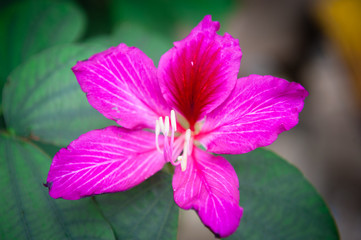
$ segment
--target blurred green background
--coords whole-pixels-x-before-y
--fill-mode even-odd
[[[47,139],[43,147],[53,152],[81,134],[95,127],[101,127],[110,124],[89,107],[82,114],[83,119],[93,117],[95,122],[81,127],[81,121],[70,124],[68,133],[59,130],[66,121],[72,121],[69,114],[87,106],[86,101],[73,103],[77,106],[70,111],[63,103],[57,103],[58,109],[51,109],[59,113],[56,119],[49,118],[49,130],[37,127],[49,109],[45,106],[32,107],[26,94],[40,87],[31,81],[30,75],[13,73],[14,69],[27,62],[27,68],[32,69],[31,59],[35,65],[43,61],[44,69],[42,75],[46,76],[48,70],[59,68],[58,63],[46,58],[47,55],[56,55],[58,59],[67,59],[77,52],[81,52],[84,59],[94,53],[123,42],[140,48],[157,64],[161,55],[172,46],[172,42],[182,39],[206,14],[211,14],[213,19],[221,23],[221,33],[227,32],[239,40],[243,55],[239,76],[254,74],[268,74],[299,82],[310,92],[300,119],[300,124],[292,130],[282,134],[276,142],[269,147],[299,167],[325,199],[335,217],[342,238],[352,240],[361,239],[361,137],[361,2],[357,0],[293,0],[243,0],[158,0],[154,1],[140,0],[127,1],[122,0],[28,1],[2,0],[0,6],[0,88],[7,84],[10,93],[1,96],[0,119],[0,129],[11,134],[16,133],[34,140]],[[213,237],[193,213],[183,213],[180,221],[182,230],[178,234],[179,239],[212,239]],[[73,42],[83,43],[68,53],[61,48],[48,48]],[[15,86],[8,83],[10,75],[23,83]],[[64,64],[61,74],[68,75],[72,73]],[[21,111],[35,116],[21,119]],[[37,53],[45,53],[42,58],[31,58]],[[64,80],[69,90],[76,86]],[[4,111],[8,111],[8,119],[4,119]],[[73,95],[81,94],[78,88]]]

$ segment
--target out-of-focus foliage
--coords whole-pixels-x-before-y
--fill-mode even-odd
[[[171,185],[171,176],[166,173],[159,173],[141,185],[127,192],[98,196],[95,202],[93,198],[87,198],[75,201],[71,201],[59,199],[55,200],[50,197],[47,190],[43,185],[52,159],[30,142],[0,133],[0,188],[3,194],[0,200],[0,239],[4,240],[11,239],[94,239],[100,240],[125,239],[174,239],[177,233],[178,208],[174,202]]]
[[[135,0],[131,1],[127,0],[112,0],[111,9],[111,15],[115,24],[132,22],[142,25],[150,31],[155,31],[170,35],[175,34],[174,30],[182,29],[183,25],[190,26],[194,26],[206,15],[212,14],[213,18],[222,21],[227,14],[235,8],[233,7],[241,1],[234,0],[156,0],[152,1],[144,0]]]
[[[0,16],[0,89],[3,87],[7,77],[12,70],[27,59],[34,54],[54,45],[72,42],[80,37],[84,30],[85,24],[85,20],[83,12],[70,2],[63,2],[40,0],[33,0],[20,2],[9,6],[1,11]],[[1,102],[1,92],[0,94],[0,104]]]
[[[9,77],[8,83],[4,89],[3,104],[6,126],[17,135],[60,146],[65,146],[82,134],[93,129],[102,128],[112,124],[113,122],[107,119],[93,108],[89,104],[76,79],[71,69],[77,61],[86,59],[95,53],[105,50],[105,46],[94,44],[72,45],[57,46],[42,52],[31,58],[25,63],[18,67]]]
[[[43,185],[52,159],[31,143],[2,134],[0,134],[0,187],[2,194],[0,201],[0,239],[4,240],[17,239],[94,239],[99,239],[108,240],[115,239],[111,228],[99,212],[95,203],[90,198],[77,201],[55,200],[50,197]]]
[[[98,204],[100,209],[114,230],[117,239],[157,239],[161,240],[176,239],[178,222],[178,208],[173,199],[173,192],[171,184],[172,180],[172,176],[167,173],[160,172],[143,183],[139,186],[125,192],[119,193],[96,196],[95,199]]]
[[[275,240],[283,239],[292,240],[317,239],[323,239],[334,240],[339,239],[337,228],[328,208],[322,198],[311,184],[307,181],[299,170],[280,157],[268,150],[259,148],[247,154],[239,155],[225,155],[226,159],[230,161],[237,173],[239,179],[240,201],[240,205],[244,207],[244,214],[239,227],[235,234],[229,237],[229,239],[243,239],[256,240],[260,239]]]

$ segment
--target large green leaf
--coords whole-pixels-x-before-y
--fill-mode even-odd
[[[83,32],[85,27],[85,18],[83,13],[75,5],[70,2],[65,2],[45,0],[31,0],[20,2],[10,6],[2,11],[0,15],[0,91],[8,75],[14,68],[34,54],[51,46],[62,43],[69,43],[79,38]],[[0,103],[1,101],[1,90],[0,92]]]
[[[339,239],[336,226],[327,206],[315,189],[304,177],[300,171],[290,164],[272,152],[264,149],[258,149],[253,152],[241,155],[229,155],[225,156],[233,165],[238,175],[240,186],[240,204],[244,209],[244,214],[237,232],[227,239],[237,239],[258,240],[262,239],[273,240],[285,239],[290,240],[321,239]]]
[[[105,217],[109,220],[115,232],[117,239],[152,239],[150,240],[159,239],[176,239],[177,233],[178,208],[174,202],[171,181],[172,177],[166,173],[160,172],[140,185],[128,191],[120,193],[97,196],[96,200]]]
[[[151,32],[156,32],[166,34],[170,36],[175,34],[179,35],[174,31],[181,29],[185,25],[193,27],[206,15],[212,15],[215,20],[221,21],[225,15],[231,11],[240,0],[175,0],[171,1],[165,0],[156,0],[152,1],[144,0],[111,0],[111,14],[112,18],[115,23],[126,23],[130,22],[140,24]]]
[[[5,129],[5,122],[3,114],[2,116],[1,105],[0,108],[0,132],[1,130],[1,129]]]
[[[83,60],[96,53],[105,50],[103,46],[92,44],[76,45],[57,46],[47,50],[33,57],[13,71],[9,77],[9,81],[4,90],[3,103],[4,115],[7,127],[18,135],[61,146],[66,145],[80,135],[90,130],[104,127],[113,123],[90,106],[73,73],[70,68],[75,65],[78,60]]]
[[[192,26],[196,24],[206,15],[212,15],[212,19],[216,21],[220,21],[222,25],[226,23],[222,20],[227,20],[226,17],[229,17],[232,12],[231,11],[235,9],[240,9],[239,6],[243,1],[241,0],[178,0],[172,2],[172,8],[174,16],[176,16],[178,22],[184,22]]]
[[[143,25],[147,29],[151,32],[155,31],[169,34],[172,30],[172,25],[174,25],[175,20],[173,14],[171,6],[173,1],[161,0],[150,1],[146,0],[138,0],[134,1],[128,0],[112,0],[110,7],[111,15],[112,19],[115,24],[124,23],[134,23]]]
[[[94,202],[91,198],[83,199],[78,201],[54,200],[48,194],[48,190],[42,185],[46,180],[47,172],[51,163],[50,158],[35,147],[29,143],[0,134],[0,189],[1,193],[0,204],[0,239],[4,240],[23,239],[50,239],[54,240],[59,239],[114,239],[114,235],[112,229],[102,216]]]

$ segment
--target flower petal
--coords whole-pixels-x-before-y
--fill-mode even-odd
[[[221,156],[216,157],[195,147],[187,165],[187,168],[183,173],[180,166],[176,167],[173,179],[174,197],[175,201],[181,208],[186,209],[192,208],[196,210],[202,221],[208,227],[217,235],[221,237],[226,237],[233,233],[238,227],[243,210],[239,205],[239,194],[238,187],[239,185],[237,176],[232,166]]]
[[[153,128],[155,124],[155,120],[160,116],[168,115],[170,111],[165,111],[166,105],[161,93],[156,74],[156,69],[151,59],[138,49],[134,47],[127,47],[124,43],[97,54],[85,61],[78,62],[72,69],[77,78],[82,90],[87,93],[88,102],[106,117],[115,121],[122,126],[128,128]]]
[[[54,198],[61,198],[73,200],[92,195],[111,192],[124,191],[140,183],[151,176],[162,168],[165,162],[162,153],[158,152],[154,144],[154,134],[145,131],[137,130],[129,130],[118,127],[113,126],[100,130],[93,130],[81,136],[70,144],[67,148],[61,149],[55,156],[50,168],[47,180],[47,185],[50,189],[49,194]]]
[[[270,76],[251,75],[251,76],[239,79],[234,90],[227,100],[210,114],[207,117],[198,140],[206,147],[208,151],[215,153],[238,154],[245,153],[260,147],[266,146],[274,142],[279,134],[294,127],[298,122],[298,115],[303,108],[304,100],[308,93],[300,84],[286,81],[286,80]]]
[[[239,69],[242,54],[237,39],[232,38],[227,32],[223,37],[215,33],[220,27],[219,22],[213,22],[210,16],[206,16],[191,32],[184,40],[174,43],[174,47],[164,54],[160,60],[158,70],[158,75],[162,91],[167,102],[187,119],[191,126],[205,115],[216,107],[226,99],[234,87]]]

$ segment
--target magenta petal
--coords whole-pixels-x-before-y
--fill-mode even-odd
[[[183,173],[180,166],[176,167],[173,179],[174,197],[175,201],[181,208],[186,209],[192,208],[196,210],[203,223],[207,226],[217,235],[221,237],[226,237],[233,233],[238,227],[243,210],[239,205],[239,194],[238,187],[239,185],[237,176],[232,166],[222,157],[217,157],[196,148],[195,147],[187,165],[187,168]]]
[[[215,33],[220,27],[219,22],[213,22],[210,16],[206,16],[191,32],[185,39],[174,43],[174,47],[164,54],[160,60],[158,70],[158,75],[162,91],[167,102],[187,119],[191,126],[205,115],[216,107],[226,99],[234,87],[239,69],[242,54],[237,39],[232,38],[227,32],[223,37]]]
[[[126,190],[140,183],[151,176],[162,168],[165,162],[162,154],[157,151],[154,144],[154,134],[145,131],[137,130],[129,130],[118,127],[112,126],[101,130],[93,130],[81,136],[67,147],[60,150],[55,156],[50,168],[47,180],[50,191],[49,194],[54,198],[61,198],[73,200],[92,195]]]
[[[208,151],[216,153],[239,154],[248,152],[258,147],[266,146],[274,142],[279,134],[294,127],[298,122],[298,116],[303,108],[304,100],[308,93],[300,84],[286,81],[286,80],[270,76],[251,75],[251,76],[239,79],[234,90],[227,100],[210,114],[207,117],[202,129],[202,135],[198,138]]]
[[[72,69],[77,78],[82,90],[87,93],[88,102],[106,117],[115,121],[122,126],[128,128],[153,128],[155,124],[155,120],[160,116],[168,115],[169,111],[165,107],[166,105],[161,93],[156,74],[156,69],[151,59],[146,56],[143,52],[134,47],[127,47],[124,43],[97,54],[85,61],[78,62]]]

